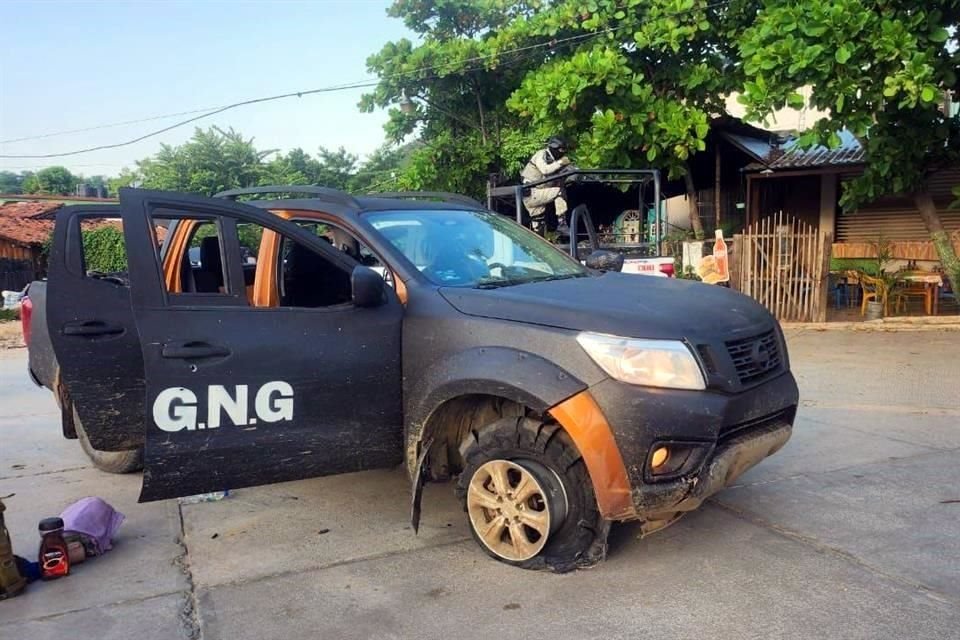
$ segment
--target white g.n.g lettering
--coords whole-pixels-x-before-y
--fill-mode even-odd
[[[294,394],[291,384],[283,381],[270,381],[261,386],[254,396],[253,408],[254,416],[249,417],[249,385],[235,385],[232,393],[224,385],[210,385],[207,389],[207,409],[206,422],[198,422],[198,397],[192,390],[182,387],[173,387],[162,390],[157,396],[153,404],[153,420],[159,429],[168,432],[190,431],[220,427],[224,414],[232,425],[247,427],[255,425],[259,422],[273,423],[293,420]]]

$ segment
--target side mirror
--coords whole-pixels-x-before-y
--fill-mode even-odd
[[[616,252],[605,250],[596,250],[589,255],[585,261],[585,265],[589,268],[595,270],[620,272],[624,263],[624,256]]]
[[[354,268],[351,276],[352,298],[354,305],[358,307],[370,308],[380,306],[386,301],[384,289],[384,279],[376,272],[368,267],[359,265]]]

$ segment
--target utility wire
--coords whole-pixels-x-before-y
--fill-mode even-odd
[[[102,145],[66,152],[46,154],[30,154],[20,155],[0,154],[0,158],[9,159],[34,159],[64,157],[77,155],[91,152],[128,146],[202,119],[233,109],[243,106],[287,98],[359,88],[376,86],[380,81],[335,86],[251,99],[231,104],[208,111],[196,116],[148,133],[133,139],[118,143]]]
[[[0,144],[52,137],[69,133],[99,129],[196,113],[201,114],[178,122],[163,128],[123,142],[96,146],[67,152],[44,154],[0,154],[1,159],[43,159],[73,156],[95,151],[118,148],[131,145],[202,119],[230,110],[244,106],[294,97],[376,86],[384,81],[450,67],[446,62],[388,75],[374,80],[364,80],[351,83],[250,99],[218,107],[208,111],[200,109],[124,122],[96,126],[87,128],[3,141]],[[622,30],[628,25],[620,25],[597,31],[583,33],[559,39],[553,39],[507,50],[473,57],[457,63],[461,68],[447,71],[449,73],[470,71],[466,66],[473,63],[516,53],[520,53],[545,48],[553,49],[560,45],[589,40]],[[668,14],[675,17],[697,10],[707,10],[729,4],[733,0],[721,0],[695,9]]]
[[[241,106],[250,103],[245,102],[234,105],[222,105],[214,107],[200,108],[185,111],[163,114],[136,119],[96,125],[88,127],[51,132],[44,134],[1,140],[0,144],[7,144],[44,139],[66,135],[153,121],[174,117],[208,112],[214,114],[227,107]],[[472,58],[465,60],[461,64],[467,64],[506,54],[507,55],[531,49],[554,45],[569,41],[605,34],[606,31],[581,34],[560,40],[542,43]],[[388,80],[441,68],[445,64],[437,64],[386,76],[382,80]],[[360,80],[338,87],[339,90],[354,88],[367,85],[361,83],[381,81],[372,79]],[[263,99],[280,99],[294,94],[284,94]],[[299,95],[307,95],[318,90],[299,92]],[[469,71],[465,67],[462,71]]]
[[[0,140],[0,144],[8,144],[20,142],[44,139],[77,133],[85,132],[153,121],[169,118],[211,111],[220,107],[207,107],[173,113],[157,115],[138,119],[124,121],[91,126],[82,128],[58,131],[37,135],[4,140]]]

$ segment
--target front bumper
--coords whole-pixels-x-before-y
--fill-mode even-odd
[[[637,518],[653,524],[651,531],[670,523],[685,512],[696,509],[708,498],[734,482],[738,477],[764,459],[780,450],[788,441],[792,433],[792,424],[782,423],[765,427],[761,430],[745,433],[715,448],[698,473],[665,483],[648,484],[632,487],[632,496]]]
[[[619,514],[618,519],[635,519],[647,522],[651,531],[670,523],[684,512],[696,509],[704,500],[733,482],[746,471],[784,446],[791,436],[798,398],[798,391],[793,375],[786,373],[739,394],[640,389],[611,380],[595,385],[590,391],[606,418],[621,455],[629,482],[632,514]],[[670,480],[658,480],[645,473],[649,453],[656,445],[667,442],[681,442],[699,446],[702,453],[696,465]]]

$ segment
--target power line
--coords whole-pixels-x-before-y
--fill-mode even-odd
[[[195,114],[213,110],[220,107],[207,107],[173,113],[159,115],[136,119],[104,124],[81,128],[58,131],[37,135],[4,140],[0,140],[0,144],[5,144],[44,139],[65,135],[104,129],[159,120],[168,118]]]
[[[375,86],[379,82],[369,82],[347,85],[342,85],[276,95],[251,99],[223,106],[194,117],[178,122],[158,130],[150,132],[133,139],[118,143],[102,145],[66,152],[46,154],[0,154],[0,158],[9,159],[40,159],[72,156],[91,152],[128,146],[210,116],[243,106],[293,97],[300,97],[308,95]]]
[[[234,105],[222,105],[214,107],[200,108],[185,111],[163,114],[141,118],[53,132],[4,140],[0,140],[0,144],[7,144],[44,139],[66,135],[142,123],[186,115],[208,112],[212,115],[228,107],[234,107],[250,103],[239,103]],[[591,32],[556,41],[545,42],[487,55],[470,58],[458,64],[467,64],[492,58],[500,55],[516,53],[588,37],[594,37],[605,34],[609,30],[602,32]],[[436,64],[390,75],[382,79],[387,80],[441,68],[445,64]],[[366,85],[361,83],[372,82],[379,83],[380,79],[370,78],[349,83],[338,88],[343,89],[358,88]],[[283,94],[272,98],[277,99],[288,97],[294,94]],[[317,91],[299,92],[299,95],[306,95]]]
[[[4,143],[46,138],[73,132],[86,131],[173,117],[176,115],[201,114],[124,142],[96,146],[67,152],[44,154],[0,154],[1,159],[43,159],[73,156],[96,151],[118,148],[131,145],[202,119],[230,110],[244,106],[294,97],[376,86],[384,81],[422,73],[447,67],[447,63],[441,63],[381,77],[375,80],[365,80],[346,84],[256,98],[242,101],[214,108],[208,111],[200,109],[151,117],[122,123],[115,123],[63,132],[58,132],[0,142]],[[507,50],[473,57],[456,63],[462,67],[456,70],[462,72],[469,71],[467,65],[473,63],[516,53],[521,53],[544,48],[553,49],[560,45],[589,40],[619,31],[629,25],[621,25],[597,31],[583,33],[559,39],[553,39]],[[730,0],[721,0],[695,9],[676,12],[670,15],[674,17],[697,10],[706,10],[729,4]],[[521,55],[515,62],[525,58]]]

